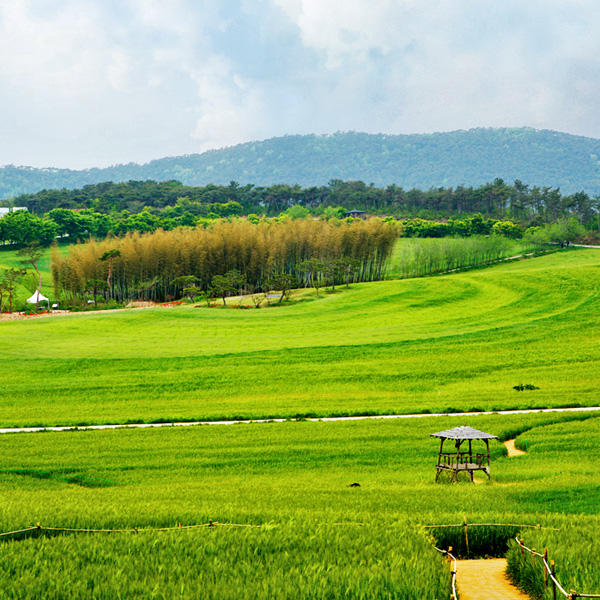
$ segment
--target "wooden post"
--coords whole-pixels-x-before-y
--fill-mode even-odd
[[[519,542],[521,551],[521,555],[524,560],[524,555],[523,540],[521,539],[519,539]]]
[[[458,483],[458,472],[460,461],[460,446],[462,442],[462,440],[458,440],[455,442],[456,450],[456,461],[454,475],[454,481]]]
[[[469,554],[469,549],[468,530],[467,518],[465,514],[464,519],[464,526],[465,540],[467,553],[467,557]]]
[[[553,600],[556,600],[557,595],[556,588],[556,584],[553,578],[552,582],[553,590]],[[556,573],[555,563],[553,559],[550,564],[551,568],[551,572],[553,576],[554,578]]]
[[[36,525],[37,531],[37,537],[40,537],[41,529],[40,521],[39,523],[38,521]]]
[[[570,591],[569,598],[571,600],[576,600],[576,599],[578,596],[579,595],[575,592],[576,591],[571,589]]]
[[[438,459],[438,463],[436,469],[436,475],[435,482],[437,482],[442,469],[440,467],[441,462],[442,464],[442,459],[443,445],[445,440],[442,436],[440,443],[440,447]]]
[[[547,590],[548,580],[548,575],[547,570],[544,563],[544,589]],[[544,559],[547,564],[548,555],[548,551],[547,548],[544,548]]]
[[[469,451],[468,466],[468,470],[470,477],[471,481],[474,482],[474,477],[473,470],[469,467],[473,464],[472,449],[472,441],[473,440],[469,439]]]
[[[532,547],[532,559],[533,565],[535,565],[536,559],[535,548]]]

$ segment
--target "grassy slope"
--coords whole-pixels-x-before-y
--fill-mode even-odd
[[[472,272],[432,278],[357,285],[343,292],[284,307],[256,310],[227,310],[185,307],[71,316],[0,323],[0,358],[7,365],[0,402],[1,424],[10,425],[233,417],[288,416],[304,414],[435,411],[458,409],[597,404],[600,349],[596,324],[599,305],[600,253],[592,249],[548,256]],[[521,383],[533,383],[541,389],[517,393],[511,387]]]
[[[447,596],[437,586],[448,581],[438,556],[424,542],[418,527],[423,524],[460,522],[465,513],[471,522],[530,522],[565,527],[575,515],[579,527],[592,531],[600,524],[597,516],[600,497],[595,466],[600,456],[598,419],[568,422],[568,438],[561,427],[543,425],[563,416],[529,415],[462,418],[448,417],[398,421],[339,423],[298,423],[51,434],[18,434],[0,437],[0,526],[3,530],[40,521],[44,525],[94,527],[171,526],[180,521],[190,524],[209,520],[270,525],[266,530],[243,528],[132,536],[84,536],[0,544],[0,582],[5,590],[27,589],[32,597],[45,588],[89,598],[97,585],[106,598],[119,589],[125,597],[157,589],[161,598],[180,594],[191,598],[205,585],[207,596],[219,597],[218,589],[225,589],[228,597],[260,597],[271,586],[282,597],[382,597],[438,599]],[[532,443],[528,456],[517,459],[503,458],[500,444],[493,445],[493,481],[487,485],[434,485],[432,467],[438,446],[429,433],[464,423],[502,436],[531,426],[546,442],[539,447]],[[361,488],[348,488],[351,482],[360,482]],[[64,577],[54,577],[59,564]]]

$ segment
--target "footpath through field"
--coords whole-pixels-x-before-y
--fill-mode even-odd
[[[194,421],[147,423],[123,423],[99,425],[79,425],[0,428],[0,434],[15,433],[30,433],[46,431],[101,430],[128,428],[149,428],[208,425],[225,425],[263,423],[278,423],[299,421],[320,422],[355,421],[361,420],[425,418],[449,416],[447,417],[464,417],[490,415],[510,415],[514,414],[584,412],[600,411],[600,405],[590,407],[517,409],[511,410],[449,413],[430,413],[387,415],[375,415],[328,417],[290,418],[232,420],[208,421]],[[516,454],[523,452],[515,449]]]
[[[507,450],[508,457],[512,457],[519,456],[526,454],[526,452],[515,447],[515,439],[511,439],[504,442],[504,444]]]
[[[457,560],[457,590],[461,600],[528,600],[530,596],[526,595],[513,585],[505,574],[506,566],[506,559],[495,559]]]

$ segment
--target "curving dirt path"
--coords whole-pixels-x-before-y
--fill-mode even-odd
[[[510,440],[505,440],[504,444],[507,450],[508,457],[514,457],[524,455],[527,453],[522,450],[516,448],[515,443],[515,439]]]
[[[460,600],[529,600],[529,597],[512,584],[505,573],[506,567],[506,559],[495,559],[457,560],[457,589]]]

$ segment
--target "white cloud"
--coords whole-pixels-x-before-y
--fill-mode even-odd
[[[260,3],[244,0],[11,0],[0,5],[0,162],[82,167],[186,153],[287,133],[326,132],[347,129],[399,133],[487,126],[533,125],[600,137],[600,115],[596,109],[600,86],[600,4],[595,0],[435,0],[264,0]]]
[[[590,100],[600,83],[585,76],[582,68],[571,69],[577,62],[598,64],[600,38],[595,34],[600,23],[600,4],[588,0],[516,2],[478,2],[474,0],[400,1],[369,2],[360,0],[342,2],[311,0],[274,0],[298,26],[305,46],[322,53],[334,96],[341,102],[351,89],[355,94],[346,113],[347,128],[375,131],[407,132],[487,126],[522,125],[567,129],[579,133],[600,135],[600,121]],[[373,104],[370,90],[381,89],[378,101]],[[570,119],[572,114],[587,115],[587,121]]]

